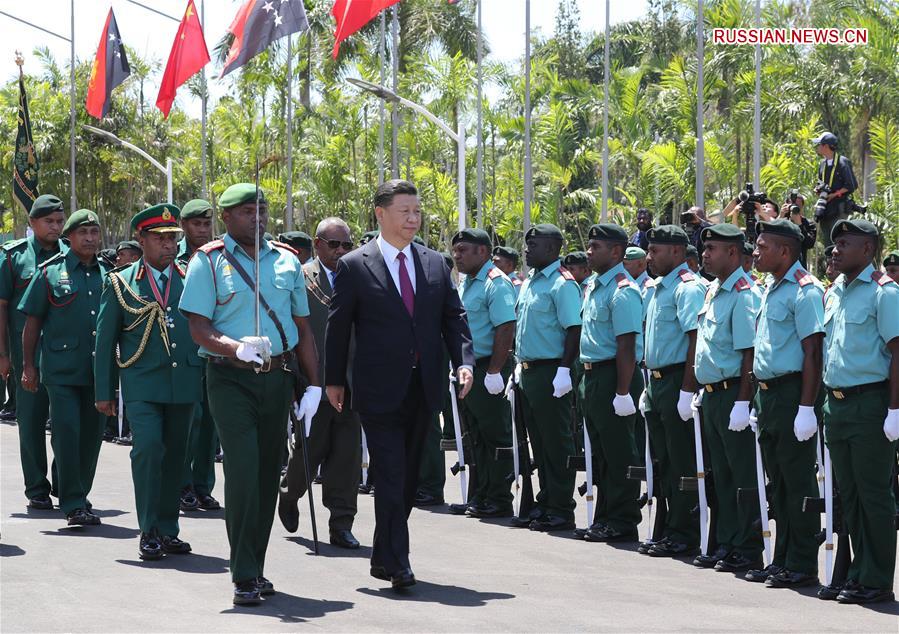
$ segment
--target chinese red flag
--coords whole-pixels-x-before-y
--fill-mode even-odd
[[[201,25],[193,0],[189,0],[174,41],[162,80],[156,104],[167,118],[176,95],[177,88],[204,67],[210,60]]]
[[[397,3],[400,0],[335,0],[331,13],[336,20],[335,41],[332,53],[335,60],[338,54],[340,43],[362,28],[383,10]]]

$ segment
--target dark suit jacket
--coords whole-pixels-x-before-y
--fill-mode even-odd
[[[398,409],[407,391],[414,365],[418,364],[428,409],[435,411],[441,409],[443,401],[443,376],[448,372],[442,352],[444,341],[454,367],[474,364],[473,349],[465,311],[442,255],[432,250],[413,243],[411,247],[416,274],[416,287],[414,317],[410,317],[393,282],[376,240],[372,240],[362,247],[342,257],[338,264],[328,320],[325,345],[325,385],[343,385],[349,359],[350,332],[355,326],[356,348],[352,363],[353,409],[362,413],[387,413]]]

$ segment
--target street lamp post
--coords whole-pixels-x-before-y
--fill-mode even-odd
[[[449,138],[457,144],[458,170],[458,226],[460,230],[467,226],[466,211],[465,171],[465,125],[461,116],[461,106],[457,131],[453,131],[447,124],[421,105],[404,98],[387,88],[366,80],[355,78],[348,78],[347,81],[355,86],[373,94],[385,101],[406,107],[418,113],[442,130]]]
[[[133,151],[143,157],[166,176],[167,190],[167,202],[173,203],[173,162],[171,158],[166,158],[166,164],[164,165],[155,159],[142,149],[128,142],[121,139],[114,134],[96,127],[84,124],[82,127],[95,135],[100,136],[108,140],[112,143]]]

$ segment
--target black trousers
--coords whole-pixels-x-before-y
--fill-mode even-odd
[[[376,484],[374,493],[375,525],[371,565],[383,567],[389,575],[410,567],[408,518],[413,506],[418,481],[422,450],[432,412],[428,411],[419,372],[414,371],[404,398],[396,411],[380,414],[360,413],[361,422],[366,434],[371,460],[371,467]]]

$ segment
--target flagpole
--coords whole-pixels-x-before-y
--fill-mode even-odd
[[[704,209],[704,30],[704,21],[703,8],[704,0],[698,0],[696,20],[697,81],[697,111],[696,148],[695,159],[696,163],[695,192],[695,204]]]
[[[756,44],[755,51],[755,86],[754,109],[754,132],[753,155],[753,173],[754,187],[761,188],[760,177],[761,145],[761,127],[760,104],[761,76],[761,49],[760,44]],[[756,0],[755,7],[755,25],[756,29],[761,29],[760,4],[760,0]]]
[[[207,82],[204,66],[201,70],[201,83],[202,89],[201,112],[201,182],[202,198],[207,199]],[[200,15],[201,28],[205,36],[205,0],[201,0]]]
[[[604,55],[604,91],[603,114],[603,131],[602,176],[601,222],[607,222],[608,216],[608,124],[610,65],[610,1],[606,0],[605,5],[605,32]]]
[[[392,16],[392,67],[393,73],[392,84],[392,88],[395,93],[398,91],[398,82],[399,62],[398,57],[399,41],[399,33],[398,6],[394,4]],[[392,144],[391,167],[391,178],[399,178],[398,151],[398,143],[399,111],[398,106],[395,102],[392,106],[391,120],[392,122]]]
[[[70,0],[70,114],[70,213],[72,213],[77,209],[76,188],[76,172],[75,129],[76,121],[75,98],[75,29],[74,0]]]
[[[386,116],[386,109],[384,100],[379,100],[379,121],[378,144],[378,186],[384,182],[385,162],[384,150],[385,138]],[[386,35],[386,11],[382,11],[380,17],[379,55],[380,57],[380,85],[384,85],[386,81],[386,47],[385,43]]]
[[[292,35],[288,33],[287,38],[287,63],[286,67],[287,77],[286,129],[287,135],[287,151],[286,208],[285,227],[286,231],[293,231],[293,225],[292,171],[293,167],[292,140],[292,53],[291,49]]]
[[[484,224],[483,217],[483,150],[482,145],[483,141],[482,100],[482,41],[483,37],[482,30],[482,0],[477,0],[477,136],[476,140],[477,146],[476,169],[476,204],[477,208],[476,227],[483,228]]]
[[[524,115],[525,119],[524,140],[524,207],[523,230],[525,234],[531,226],[531,150],[530,146],[531,138],[531,102],[530,73],[531,57],[530,34],[530,0],[525,0],[525,22],[526,32],[525,55],[525,110]]]

